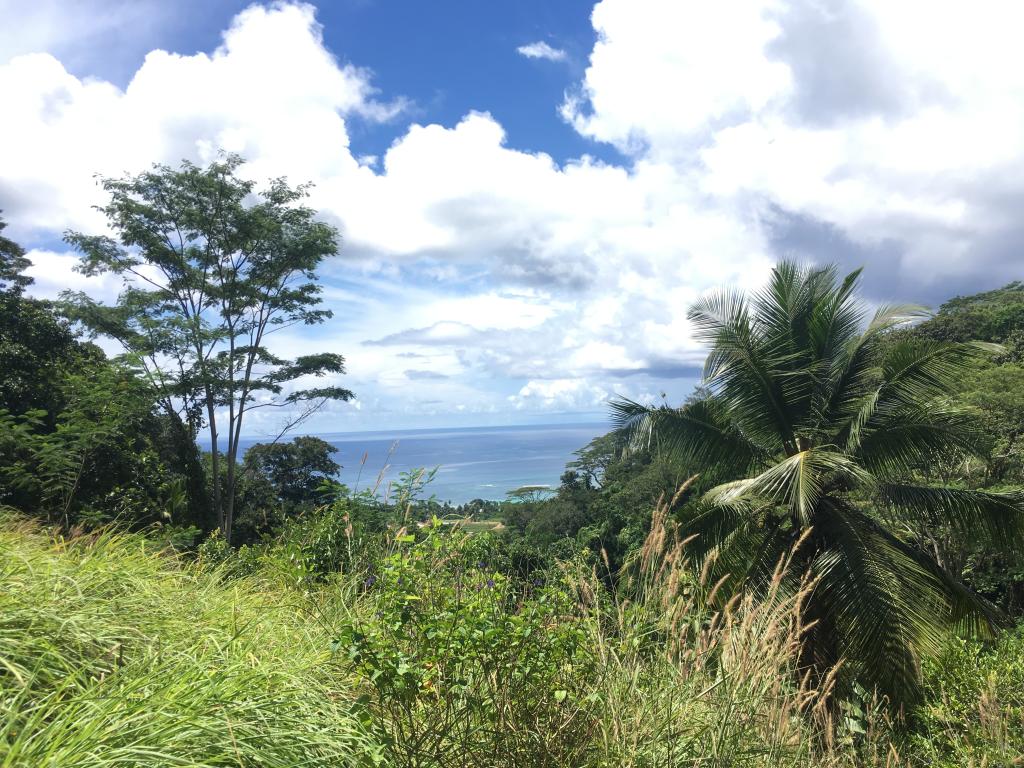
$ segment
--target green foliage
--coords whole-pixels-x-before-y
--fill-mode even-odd
[[[23,249],[17,244],[0,234],[0,287],[0,292],[17,295],[33,282],[31,278],[23,274],[31,264]],[[8,226],[0,215],[0,233]]]
[[[62,380],[61,393],[67,404],[51,424],[45,411],[33,410],[18,416],[0,409],[0,501],[27,511],[32,511],[68,526],[77,523],[97,524],[117,518],[140,525],[169,520],[190,522],[189,499],[184,477],[161,455],[157,445],[161,425],[152,412],[152,400],[145,385],[130,372],[102,362]]]
[[[288,513],[295,513],[313,506],[325,496],[324,484],[338,473],[341,468],[331,457],[337,449],[320,438],[309,436],[300,436],[287,443],[257,444],[250,447],[246,452],[243,463],[243,472],[265,475],[278,499]]]
[[[844,753],[822,747],[823,724],[799,713],[819,700],[819,692],[789,684],[799,629],[793,602],[777,601],[760,608],[748,602],[717,618],[702,587],[682,576],[678,549],[651,553],[619,598],[604,589],[581,559],[572,558],[523,579],[515,570],[513,549],[498,537],[466,533],[435,520],[423,528],[389,528],[363,537],[349,530],[338,571],[313,578],[292,579],[296,541],[314,542],[324,523],[314,517],[292,521],[290,536],[254,555],[249,547],[232,554],[216,538],[203,547],[223,547],[217,570],[233,579],[263,574],[308,601],[308,614],[331,639],[332,662],[359,681],[350,689],[360,721],[384,748],[385,764],[407,766],[639,766],[704,764],[757,766],[846,765]],[[347,510],[357,515],[361,502],[349,500]],[[660,542],[668,539],[659,522]],[[306,537],[296,529],[309,525]]]
[[[68,376],[102,363],[103,354],[96,346],[79,342],[66,321],[57,316],[50,304],[11,292],[0,292],[0,364],[4,374],[0,378],[0,407],[18,416],[31,411],[43,411],[47,422],[52,426],[61,410],[67,405],[67,391],[63,383]]]
[[[524,548],[534,548],[536,557],[547,558],[565,556],[576,547],[583,547],[602,561],[603,576],[611,583],[631,552],[638,548],[647,534],[652,511],[662,498],[671,498],[688,474],[686,467],[670,453],[646,451],[624,453],[622,442],[615,434],[609,433],[594,440],[576,454],[578,458],[568,464],[556,494],[553,498],[502,504],[502,518],[511,536],[520,538]]]
[[[952,386],[949,395],[958,406],[972,408],[982,428],[977,456],[933,458],[919,467],[919,473],[965,488],[997,491],[1024,485],[1024,457],[1020,441],[1024,430],[1024,312],[1024,285],[1015,282],[1003,288],[946,302],[935,317],[909,330],[894,334],[895,340],[940,339],[963,343],[981,340],[1004,345],[991,360],[979,361],[972,371],[966,371]],[[912,527],[919,546],[933,550],[940,563],[1015,616],[1024,613],[1024,555],[1017,549],[990,546],[987,542],[936,520],[929,525]]]
[[[1024,367],[1010,363],[1000,365],[983,367],[965,380],[961,396],[967,403],[976,408],[983,422],[986,441],[984,475],[982,485],[987,486],[1022,479],[1024,467],[1024,372]]]
[[[247,450],[237,477],[236,494],[236,517],[232,532],[231,542],[236,545],[254,542],[278,529],[289,518],[308,513],[339,493],[340,486],[334,477],[341,468],[331,457],[336,448],[316,437],[300,436],[287,443],[255,444]]]
[[[293,542],[315,542],[323,520],[295,519],[290,539],[233,550],[216,534],[201,546],[198,562],[190,565],[139,536],[101,532],[65,540],[8,517],[0,526],[0,765],[219,765],[558,766],[650,768],[663,765],[839,768],[870,765],[915,766],[1012,765],[1022,746],[1024,644],[1020,633],[1008,634],[990,650],[965,641],[925,664],[924,700],[910,730],[894,731],[867,694],[830,708],[828,690],[797,681],[804,591],[788,597],[779,579],[758,599],[733,600],[725,612],[714,608],[715,587],[690,571],[678,533],[663,506],[613,594],[577,559],[566,560],[526,581],[508,570],[507,545],[491,535],[468,535],[447,526],[338,534],[347,552],[336,571],[292,581]]]
[[[0,449],[0,502],[68,525],[120,519],[136,525],[172,520],[185,526],[208,526],[202,470],[194,443],[174,414],[155,415],[155,394],[137,378],[133,369],[108,361],[97,346],[77,340],[67,320],[57,315],[53,304],[23,296],[19,288],[0,292]],[[26,262],[15,260],[12,268],[23,268]]]
[[[940,520],[955,534],[997,548],[1016,547],[1024,537],[1024,499],[1019,492],[985,492],[921,482],[922,466],[982,454],[983,434],[971,410],[950,400],[949,394],[992,349],[948,341],[909,339],[888,343],[885,334],[921,314],[915,307],[882,307],[869,317],[856,297],[859,271],[840,280],[834,268],[804,269],[783,262],[764,289],[750,298],[729,291],[700,300],[690,311],[690,320],[711,350],[705,366],[705,389],[681,408],[653,408],[622,400],[613,406],[620,425],[637,446],[659,445],[722,483],[703,492],[681,509],[682,535],[695,537],[690,551],[727,589],[763,594],[783,553],[797,548],[787,565],[785,584],[795,590],[806,573],[817,583],[804,608],[812,626],[804,643],[804,663],[820,675],[844,660],[844,676],[886,694],[894,705],[914,702],[920,695],[920,659],[937,654],[953,631],[989,636],[1002,620],[993,606],[963,586],[925,550],[900,537],[908,522],[929,526]]]
[[[574,607],[567,591],[548,587],[527,596],[517,584],[481,560],[477,562],[465,534],[451,532],[436,522],[419,535],[399,533],[392,548],[367,570],[362,585],[365,616],[339,631],[338,649],[371,685],[366,702],[368,723],[376,723],[396,765],[418,765],[425,754],[436,764],[564,765],[569,758],[585,754],[588,723],[580,711],[587,682],[594,674],[591,656],[586,653],[586,635],[579,623],[561,621]],[[530,722],[528,731],[516,725]]]
[[[295,380],[344,374],[344,359],[336,353],[319,353],[288,360],[273,355],[266,344],[270,334],[297,324],[316,325],[332,315],[321,307],[315,271],[323,259],[337,253],[337,230],[315,219],[315,211],[300,204],[307,187],[290,188],[283,179],[272,180],[264,191],[236,174],[241,158],[232,155],[203,169],[185,161],[179,169],[156,165],[151,171],[120,179],[106,178],[101,181],[111,200],[101,209],[116,237],[68,232],[65,239],[82,253],[82,271],[87,274],[113,273],[129,280],[114,306],[101,306],[82,294],[65,294],[66,310],[92,331],[121,341],[130,361],[144,370],[168,411],[179,410],[194,436],[205,421],[212,441],[212,500],[223,535],[230,540],[233,523],[239,441],[245,414],[261,407],[295,409],[286,430],[305,419],[328,400],[349,400],[353,393],[335,385],[285,390]],[[219,470],[222,426],[226,436],[224,492],[222,501]]]
[[[1017,332],[1024,330],[1024,283],[1014,282],[1002,288],[965,297],[958,297],[945,302],[934,317],[916,328],[917,335],[937,340],[959,342],[980,341],[1002,343],[1012,340]]]
[[[914,764],[951,768],[970,765],[1009,766],[1017,765],[1024,754],[1024,628],[1004,634],[998,643],[990,647],[963,640],[952,643],[943,655],[925,665],[926,705],[917,710],[915,731],[908,737],[904,752],[914,756]]]

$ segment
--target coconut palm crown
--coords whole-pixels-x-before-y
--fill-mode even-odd
[[[782,578],[793,588],[811,579],[804,609],[808,625],[803,662],[821,673],[841,661],[846,678],[877,689],[897,705],[912,703],[919,694],[921,657],[938,652],[953,631],[987,636],[1002,622],[1000,614],[905,537],[909,526],[946,525],[965,536],[1001,547],[1019,545],[1024,537],[1024,495],[935,486],[922,481],[920,469],[935,461],[976,453],[980,435],[971,414],[947,396],[964,371],[993,350],[992,345],[921,342],[888,333],[927,313],[913,306],[883,306],[871,315],[856,295],[860,270],[840,280],[836,268],[804,268],[784,262],[775,268],[766,287],[750,297],[726,290],[699,301],[688,313],[698,337],[710,347],[701,390],[682,407],[651,407],[627,400],[612,402],[613,418],[634,445],[655,442],[663,449],[677,452],[714,485],[680,507],[680,535],[692,538],[689,554],[735,589],[765,591],[781,561],[787,563]]]

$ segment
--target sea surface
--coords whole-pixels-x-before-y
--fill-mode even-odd
[[[503,500],[508,491],[526,485],[546,485],[556,488],[566,463],[574,459],[573,453],[611,428],[607,423],[585,424],[460,428],[397,431],[322,433],[316,435],[338,448],[334,458],[343,468],[338,479],[354,490],[374,489],[383,495],[389,482],[397,481],[400,473],[422,468],[438,468],[433,480],[420,496],[460,504],[475,499]],[[241,450],[262,440],[242,437]]]

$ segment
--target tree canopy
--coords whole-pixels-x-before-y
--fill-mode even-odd
[[[20,245],[2,235],[3,230],[8,226],[0,215],[0,291],[5,292],[12,291],[20,293],[24,288],[32,283],[32,278],[23,273],[31,264]]]

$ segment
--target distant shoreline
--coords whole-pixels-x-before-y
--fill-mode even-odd
[[[356,490],[373,487],[382,473],[381,490],[404,473],[419,469],[439,468],[421,496],[457,506],[473,500],[504,501],[508,491],[525,486],[558,487],[567,463],[594,438],[608,432],[612,426],[606,422],[581,422],[569,424],[553,424],[463,427],[355,432],[296,432],[285,437],[285,442],[305,433],[328,442],[337,449],[334,458],[343,468],[337,479]],[[253,445],[273,438],[242,437],[240,448],[242,453]],[[208,452],[209,440],[201,440],[199,445]]]

